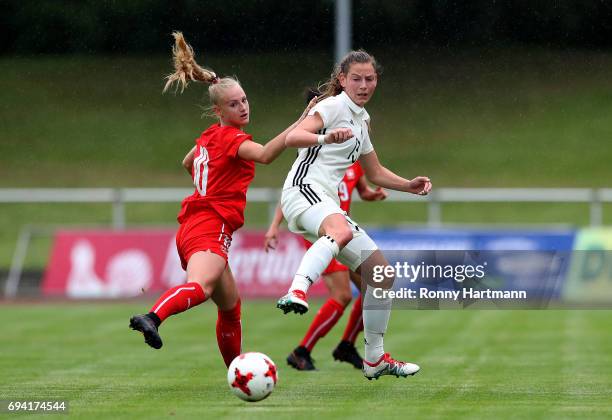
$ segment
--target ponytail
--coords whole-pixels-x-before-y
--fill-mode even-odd
[[[182,33],[175,30],[172,34],[175,40],[175,44],[172,50],[175,71],[166,77],[167,81],[162,92],[166,92],[172,85],[176,83],[175,92],[180,88],[182,93],[190,81],[197,81],[212,84],[216,83],[220,80],[214,71],[203,68],[195,62],[195,55],[193,49],[186,41]]]

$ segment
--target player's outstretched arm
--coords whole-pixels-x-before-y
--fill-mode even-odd
[[[252,141],[248,141],[243,142],[238,151],[238,156],[243,159],[253,161],[264,164],[268,164],[275,160],[286,148],[286,140],[288,133],[292,131],[307,115],[310,110],[316,103],[317,98],[313,98],[305,109],[300,117],[297,121],[264,145]]]
[[[313,115],[308,116],[302,121],[288,134],[285,142],[287,147],[305,148],[315,146],[321,144],[342,143],[354,136],[350,128],[339,128],[331,130],[324,135],[316,133],[323,128],[324,123],[317,112]]]
[[[379,187],[373,189],[369,186],[365,175],[362,175],[359,179],[356,185],[357,190],[361,199],[365,201],[379,201],[387,199],[388,194],[383,188]]]
[[[419,176],[411,180],[400,177],[380,164],[375,151],[371,152],[361,156],[360,161],[369,180],[375,184],[385,188],[422,195],[428,194],[432,187],[429,177]]]
[[[182,165],[190,175],[192,174],[192,170],[194,159],[196,148],[198,146],[194,146],[187,154],[184,158],[182,162]]]

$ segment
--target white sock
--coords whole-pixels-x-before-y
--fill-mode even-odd
[[[365,345],[365,360],[371,363],[376,363],[384,353],[384,341],[383,337],[386,332],[391,310],[391,299],[374,298],[373,293],[373,288],[368,285],[365,294],[363,304],[363,317]]]
[[[364,329],[365,351],[365,360],[371,363],[376,363],[383,356],[384,352],[384,344],[383,333],[372,332]]]
[[[339,248],[335,240],[326,235],[319,238],[306,252],[298,268],[289,291],[300,290],[306,293],[311,284],[318,278],[331,261],[331,260],[337,256],[339,252]]]

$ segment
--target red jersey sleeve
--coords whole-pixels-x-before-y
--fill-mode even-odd
[[[247,140],[252,140],[252,136],[242,131],[235,128],[232,128],[227,130],[224,134],[224,141],[227,148],[226,149],[225,153],[228,157],[233,158],[237,157],[238,150],[242,143]]]

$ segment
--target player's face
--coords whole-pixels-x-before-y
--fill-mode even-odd
[[[226,125],[233,126],[240,129],[249,123],[249,104],[245,93],[241,86],[236,84],[224,90],[219,103],[215,107],[215,111],[218,117],[221,119],[222,125]]]
[[[341,73],[339,76],[340,83],[346,93],[354,103],[362,107],[369,101],[375,90],[377,83],[377,75],[372,63],[354,63],[350,65],[347,74]]]

